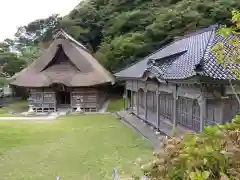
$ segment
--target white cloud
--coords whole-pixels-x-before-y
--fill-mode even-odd
[[[40,18],[45,18],[52,14],[56,14],[65,15],[75,7],[80,1],[81,0],[0,0],[0,25],[1,23],[0,32],[0,41],[4,40],[6,38],[12,38],[15,33],[18,27],[24,25],[28,24],[30,22]]]

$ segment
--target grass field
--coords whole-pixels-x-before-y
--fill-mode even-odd
[[[108,107],[107,111],[110,112],[114,112],[122,110],[124,107],[124,100],[121,98],[117,99],[112,100]]]
[[[119,174],[123,177],[127,177],[132,176],[133,172],[140,173],[140,168],[134,164],[138,158],[145,160],[151,157],[152,148],[148,145],[144,143],[140,137],[136,136],[134,132],[126,127],[114,117],[110,115],[83,115],[81,116],[67,116],[55,121],[0,121],[0,172],[1,180],[26,180],[30,179],[37,180],[55,180],[56,176],[60,176],[62,180],[97,180],[102,179],[107,180],[112,178],[112,169],[115,167],[119,169]]]

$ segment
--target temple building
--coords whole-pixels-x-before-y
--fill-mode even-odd
[[[115,74],[116,78],[125,82],[125,108],[136,116],[152,126],[159,132],[166,124],[172,127],[179,127],[188,130],[197,132],[202,131],[205,125],[214,125],[231,121],[239,111],[239,105],[235,93],[240,94],[240,90],[239,81],[229,68],[217,63],[217,59],[212,52],[212,47],[217,43],[222,41],[226,47],[228,41],[216,33],[218,26],[214,25],[190,34],[183,36],[131,66]],[[236,64],[234,68],[240,68]]]
[[[56,111],[60,108],[68,108],[74,111],[79,105],[82,111],[87,112],[98,111],[103,105],[106,99],[106,90],[114,84],[114,77],[103,67],[100,64],[91,54],[85,46],[75,40],[65,32],[61,30],[55,36],[52,43],[47,50],[43,52],[39,59],[35,60],[32,64],[13,77],[10,83],[12,86],[28,88],[29,92],[29,103],[35,111],[45,112],[46,111]]]

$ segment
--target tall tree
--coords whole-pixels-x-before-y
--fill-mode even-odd
[[[31,46],[36,45],[42,41],[47,39],[51,39],[55,28],[58,26],[59,22],[59,16],[56,14],[53,15],[48,17],[49,18],[43,19],[38,19],[34,21],[29,23],[28,25],[19,27],[16,33],[15,34],[15,45],[17,49],[21,51],[21,50],[27,46]]]
[[[165,0],[161,1],[157,0],[137,0],[133,1],[125,0],[118,1],[112,0],[90,0],[86,1],[82,1],[68,16],[71,20],[76,22],[78,26],[86,28],[88,31],[81,36],[84,37],[84,41],[90,44],[97,57],[105,66],[113,71],[117,71],[122,68],[122,67],[132,63],[138,59],[170,42],[176,37],[191,31],[217,23],[229,24],[231,17],[230,9],[235,8],[240,8],[240,2],[237,0],[225,1],[227,0],[197,0],[193,1],[189,0]],[[129,38],[132,34],[137,34],[143,37],[144,41],[144,45],[141,49],[141,43],[137,45],[138,41],[134,38]],[[138,52],[136,49],[131,51],[131,47],[129,47],[129,51],[123,50],[120,47],[125,47],[125,44],[135,44],[135,48],[138,46]],[[82,40],[79,36],[78,40]]]
[[[22,58],[17,54],[11,51],[10,45],[5,42],[1,42],[0,45],[0,87],[1,87],[7,83],[6,78],[7,78],[13,75],[17,72],[21,71],[25,66],[26,63],[24,59]]]
[[[101,63],[105,65],[110,70],[114,72],[134,62],[170,42],[176,37],[198,29],[204,27],[217,23],[224,24],[231,24],[231,15],[230,10],[234,8],[240,9],[240,1],[238,0],[185,0],[103,0],[84,0],[75,8],[65,17],[60,17],[57,15],[53,15],[45,19],[39,19],[19,28],[14,40],[6,40],[6,44],[10,44],[21,53],[26,55],[26,51],[33,49],[32,46],[39,46],[39,42],[47,47],[57,30],[63,29],[90,49]]]
[[[240,79],[240,72],[239,68],[240,62],[240,41],[239,37],[240,25],[240,12],[238,11],[232,11],[232,25],[228,27],[224,25],[218,30],[218,34],[222,36],[224,40],[220,42],[215,45],[212,49],[215,54],[217,58],[219,63],[223,65],[225,69],[230,70],[236,77],[236,78]],[[236,92],[231,80],[229,80],[229,84],[231,85],[233,93],[234,93],[237,99],[239,104],[240,104],[240,98],[238,94]],[[238,66],[235,65],[237,64]]]

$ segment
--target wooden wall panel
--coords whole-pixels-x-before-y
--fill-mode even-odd
[[[169,93],[173,93],[175,90],[175,85],[169,84],[164,84],[162,83],[158,85],[158,91],[163,92]]]
[[[45,89],[45,90],[41,88],[31,89],[30,91],[29,100],[29,104],[33,106],[33,108],[37,110],[38,111],[47,111],[51,109],[51,110],[55,110],[56,108],[56,99],[55,92],[54,92],[50,89]]]
[[[140,81],[139,79],[138,84],[138,89],[145,89],[145,82],[144,81]]]
[[[136,92],[138,91],[138,80],[133,80],[132,83],[132,90]]]
[[[225,91],[227,95],[230,95],[234,94],[234,93],[231,86],[225,86]],[[240,86],[238,85],[233,85],[234,91],[238,94],[240,94]]]
[[[240,106],[235,96],[236,95],[230,95],[228,98],[224,99],[221,100],[223,104],[223,122],[228,122],[232,120],[240,111]]]
[[[221,123],[221,112],[222,110],[220,104],[221,106],[221,100],[215,99],[207,99],[206,104],[206,116],[205,125],[215,125]]]
[[[177,95],[180,96],[193,99],[196,99],[201,96],[201,92],[200,88],[193,87],[187,86],[183,87],[185,86],[181,87],[181,86],[177,88]]]
[[[158,85],[156,82],[151,81],[147,81],[146,86],[147,86],[147,90],[150,91],[155,91],[156,93]]]
[[[97,93],[98,95],[97,91],[92,91],[90,92],[86,91],[88,92],[81,90],[83,89],[78,89],[78,91],[75,91],[71,93],[71,104],[72,108],[76,108],[78,103],[79,103],[81,107],[86,108],[97,108],[98,106],[98,102],[97,104],[98,99],[97,96],[98,98]],[[78,100],[79,98],[79,102]]]
[[[126,83],[126,89],[131,90],[132,90],[132,80],[127,80]]]

